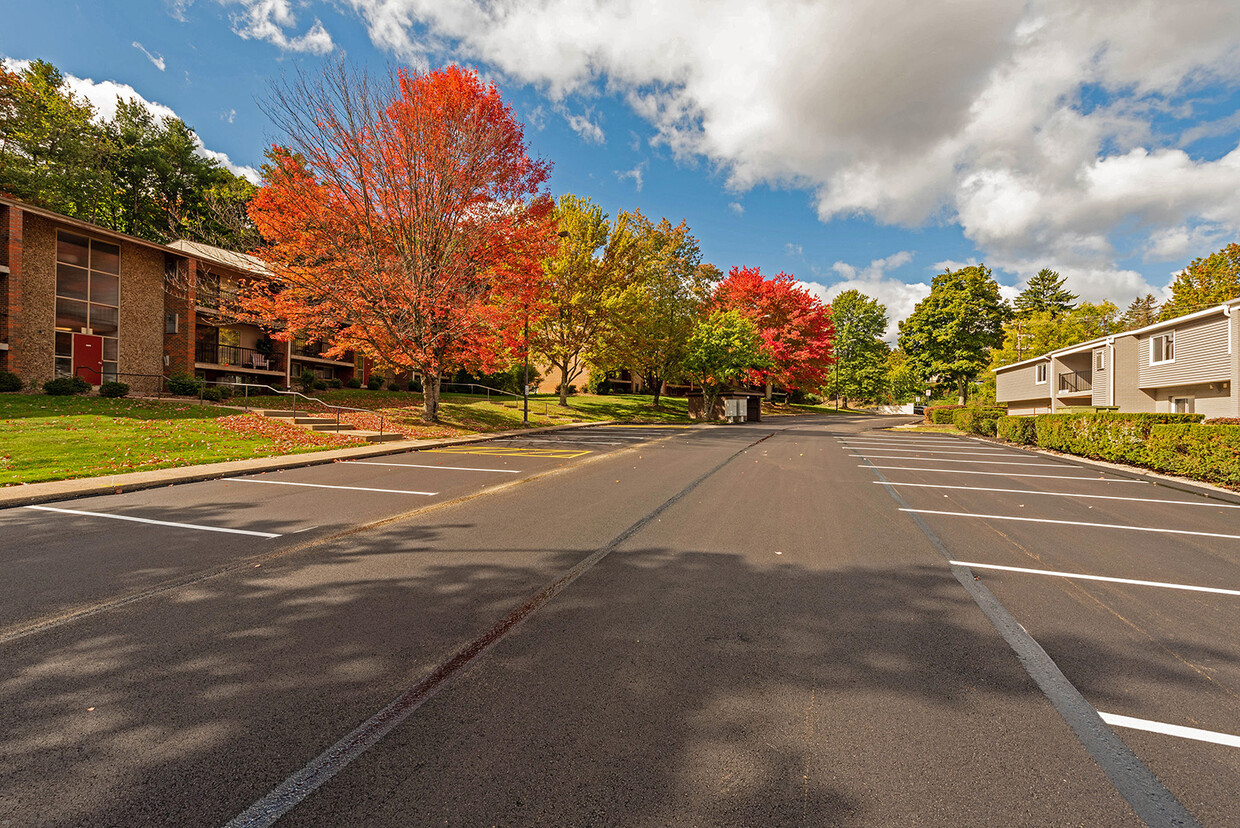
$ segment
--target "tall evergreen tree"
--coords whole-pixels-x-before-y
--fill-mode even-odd
[[[1011,309],[1000,297],[998,285],[988,268],[981,264],[954,271],[948,270],[934,278],[929,296],[917,305],[912,314],[899,327],[899,345],[908,354],[909,364],[924,381],[950,385],[956,388],[961,405],[967,403],[970,383],[988,366],[990,350],[1002,346],[1004,339],[1003,323],[1011,316]]]
[[[1143,297],[1137,296],[1118,320],[1118,329],[1123,330],[1130,330],[1146,326],[1159,321],[1159,309],[1157,301],[1153,295],[1148,293]]]
[[[1160,318],[1164,320],[1184,315],[1225,302],[1240,296],[1240,244],[1233,243],[1206,257],[1196,259],[1178,275],[1172,285],[1172,298],[1162,306]]]
[[[1054,317],[1070,311],[1074,307],[1074,303],[1078,296],[1067,291],[1064,287],[1065,278],[1055,271],[1045,268],[1029,280],[1025,290],[1017,297],[1014,303],[1016,312],[1020,317],[1040,312],[1048,312]]]

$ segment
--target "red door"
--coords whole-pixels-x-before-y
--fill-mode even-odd
[[[93,385],[100,385],[102,381],[102,337],[83,334],[74,334],[72,363],[74,376],[80,377]]]

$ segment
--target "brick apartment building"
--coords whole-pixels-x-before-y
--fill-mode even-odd
[[[155,391],[160,376],[189,372],[212,382],[246,382],[286,387],[307,370],[323,380],[368,379],[369,366],[347,354],[341,359],[327,359],[318,343],[276,342],[259,326],[239,322],[227,316],[228,299],[241,279],[266,273],[260,259],[194,242],[180,241],[164,246],[0,196],[0,369],[15,373],[28,383],[39,384],[56,376],[78,375],[95,385],[117,378],[138,391]]]

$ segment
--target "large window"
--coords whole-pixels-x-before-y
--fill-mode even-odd
[[[1167,332],[1169,333],[1152,337],[1151,342],[1151,350],[1150,363],[1154,364],[1174,362],[1175,357],[1174,348],[1174,332]]]
[[[55,322],[55,370],[58,375],[73,374],[73,334],[91,334],[102,338],[103,381],[116,380],[118,369],[119,302],[119,246],[60,231],[57,236]]]

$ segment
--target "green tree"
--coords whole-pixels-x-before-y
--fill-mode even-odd
[[[828,393],[836,398],[870,400],[878,400],[885,391],[889,347],[881,340],[887,328],[887,311],[884,305],[854,288],[838,294],[832,301],[830,307],[835,330],[835,373],[829,380]]]
[[[900,348],[894,348],[889,351],[885,368],[885,385],[891,403],[904,403],[911,402],[925,390],[926,384],[911,365],[907,354]]]
[[[1107,300],[1101,303],[1082,303],[1065,315],[1056,316],[1048,311],[1036,312],[1025,317],[1017,317],[1004,324],[1005,339],[1002,347],[993,350],[991,354],[991,369],[996,368],[1123,330],[1117,306]]]
[[[999,286],[985,265],[975,265],[953,271],[949,269],[934,278],[929,296],[917,305],[910,317],[899,325],[899,345],[908,355],[910,365],[923,380],[952,385],[956,390],[961,405],[967,402],[970,383],[989,365],[989,350],[1002,346],[1004,339],[1003,323],[1011,317],[1011,310],[999,295]]]
[[[698,241],[690,234],[685,221],[674,226],[665,218],[656,225],[636,210],[630,218],[636,245],[636,278],[621,295],[611,335],[600,341],[591,356],[592,365],[601,370],[629,370],[638,373],[654,394],[654,406],[658,405],[663,382],[677,379],[687,350],[689,336],[721,274],[713,265],[702,263]]]
[[[109,150],[106,134],[96,122],[93,107],[66,88],[62,74],[50,63],[37,59],[19,73],[10,72],[0,65],[0,191],[52,210],[89,221],[97,221],[112,190],[104,161]]]
[[[1240,244],[1233,243],[1204,258],[1196,259],[1178,275],[1171,286],[1173,297],[1162,306],[1160,318],[1164,320],[1181,316],[1225,302],[1240,296]]]
[[[1045,268],[1029,280],[1024,291],[1019,294],[1014,303],[1015,311],[1018,316],[1027,316],[1034,313],[1047,312],[1055,316],[1071,311],[1078,296],[1064,289],[1065,278],[1055,271]]]
[[[686,376],[702,386],[704,395],[704,416],[710,420],[721,390],[745,377],[752,370],[766,367],[767,360],[764,356],[762,339],[754,323],[736,310],[715,312],[695,325],[691,333],[683,365]]]
[[[553,367],[560,371],[559,404],[567,405],[568,388],[581,374],[594,352],[615,330],[620,315],[633,304],[625,302],[625,292],[637,282],[638,247],[628,214],[623,213],[612,223],[601,208],[588,199],[564,194],[556,205],[554,217],[561,237],[557,252],[543,262],[542,308],[531,323],[531,347]]]
[[[1117,323],[1118,330],[1130,330],[1147,326],[1159,321],[1159,306],[1153,294],[1148,293],[1143,297],[1137,296],[1120,317]]]

